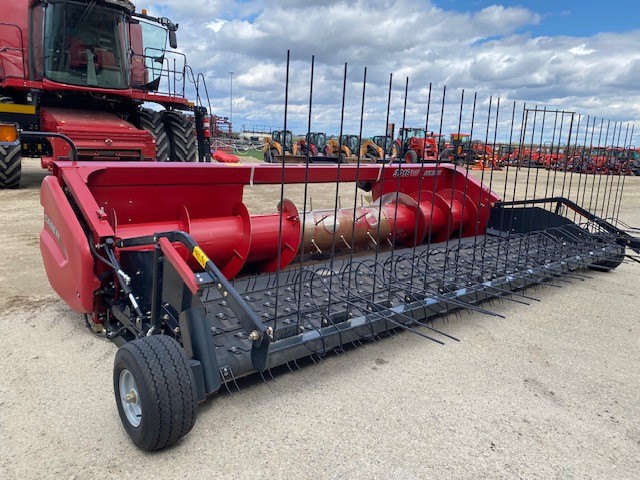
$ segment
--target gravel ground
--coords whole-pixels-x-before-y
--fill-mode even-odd
[[[42,268],[37,238],[43,220],[37,189],[45,174],[34,160],[24,163],[24,189],[0,192],[0,200],[5,207],[0,220],[0,328],[4,345],[0,350],[0,479],[33,479],[248,478],[479,478],[638,479],[640,470],[640,384],[639,265],[624,264],[612,273],[589,273],[590,278],[527,292],[541,301],[527,306],[507,301],[490,306],[506,319],[465,313],[439,321],[436,325],[462,340],[441,346],[406,332],[307,367],[294,374],[282,374],[266,384],[255,380],[239,393],[215,395],[201,406],[194,430],[174,447],[151,455],[135,449],[120,424],[112,390],[112,365],[116,347],[89,334],[80,316],[72,313],[50,288]],[[621,219],[640,226],[640,178],[628,179]],[[262,205],[265,193],[257,190],[246,195]],[[498,185],[505,174],[497,173]]]

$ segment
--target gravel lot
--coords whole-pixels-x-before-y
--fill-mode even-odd
[[[527,306],[505,301],[490,307],[505,319],[465,313],[439,321],[436,325],[462,340],[440,346],[406,332],[313,365],[293,374],[286,373],[265,384],[257,380],[239,393],[215,395],[201,406],[194,430],[173,448],[152,454],[140,453],[129,440],[119,420],[112,389],[112,365],[116,347],[89,334],[80,316],[71,312],[49,287],[39,255],[38,236],[42,221],[38,188],[45,174],[34,159],[24,162],[24,189],[0,192],[3,213],[0,217],[0,329],[2,333],[0,397],[0,478],[5,479],[253,478],[481,478],[638,479],[640,470],[640,352],[639,295],[640,265],[624,264],[612,273],[589,273],[589,279],[527,292],[541,301]],[[640,177],[628,179],[621,218],[632,225],[640,225]],[[248,192],[249,206],[264,205],[266,192]],[[277,203],[272,194],[267,211]],[[505,174],[496,172],[497,183]]]

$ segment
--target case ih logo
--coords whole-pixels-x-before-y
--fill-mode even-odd
[[[49,228],[57,239],[59,242],[60,240],[60,234],[58,230],[55,226],[53,222],[48,216],[49,215],[44,214],[44,221]]]

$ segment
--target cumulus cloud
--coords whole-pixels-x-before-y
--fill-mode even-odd
[[[405,80],[410,78],[406,123],[424,124],[430,83],[432,85],[432,114],[446,84],[452,111],[464,88],[468,102],[477,91],[478,104],[486,107],[490,96],[501,98],[504,105],[516,99],[534,105],[571,109],[590,115],[608,115],[622,121],[636,121],[640,115],[640,97],[636,86],[640,68],[640,54],[636,53],[640,32],[604,33],[590,37],[532,37],[527,30],[545,20],[544,16],[528,8],[493,5],[477,11],[461,12],[444,9],[422,0],[368,0],[346,1],[275,0],[268,2],[247,1],[225,2],[214,0],[136,0],[137,7],[168,16],[179,23],[180,50],[188,54],[190,65],[206,76],[213,112],[225,115],[229,113],[230,72],[234,72],[233,83],[233,120],[238,128],[244,123],[263,123],[275,127],[283,125],[286,50],[291,50],[289,105],[289,124],[294,130],[305,131],[308,112],[311,56],[315,55],[313,123],[319,128],[337,129],[339,125],[344,63],[348,63],[345,128],[353,130],[358,128],[363,92],[363,68],[367,68],[365,133],[374,134],[384,129],[387,106],[389,75],[393,73],[391,120],[400,123],[403,112]]]

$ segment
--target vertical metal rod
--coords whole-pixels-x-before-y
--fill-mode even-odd
[[[618,203],[618,195],[620,187],[621,179],[620,177],[626,175],[628,159],[630,159],[630,153],[627,141],[628,141],[629,128],[631,127],[627,123],[623,145],[622,156],[627,158],[627,163],[625,161],[618,172],[618,180],[616,185],[616,189],[614,197],[614,202],[612,212],[613,220],[616,221],[617,219],[615,216],[617,201]],[[609,204],[607,207],[607,217],[609,213]]]
[[[625,187],[626,175],[622,177],[622,183],[620,191],[620,199],[618,203],[618,207],[617,211],[614,216],[617,220],[619,217],[620,211],[622,203],[624,188]],[[631,132],[630,137],[631,141],[633,140],[634,136],[635,125],[631,125]],[[632,149],[632,145],[629,145],[630,152]]]
[[[591,194],[589,198],[589,206],[588,210],[591,212],[596,213],[593,209],[593,199],[595,195],[596,183],[596,172],[594,169],[593,176],[591,187]],[[599,151],[602,139],[602,132],[604,129],[604,118],[600,118],[600,131],[598,134],[598,144],[596,148]],[[593,163],[593,143],[590,151],[591,160]]]
[[[381,231],[380,227],[381,221],[381,207],[378,210],[377,226],[374,259],[374,276],[372,292],[372,301],[375,301],[375,296],[377,292],[377,285],[376,281],[377,277],[378,262],[380,250],[381,236]],[[388,128],[390,117],[390,110],[392,90],[393,80],[393,75],[392,72],[389,76],[389,80],[387,106],[385,128],[385,137],[388,132]],[[380,186],[382,192],[384,189],[385,176],[384,172],[387,167],[386,161],[382,166]],[[390,159],[390,163],[394,160]]]
[[[438,182],[441,160],[441,152],[439,151],[440,147],[438,147],[438,154],[434,171],[434,175],[433,177],[434,181],[430,204],[435,205],[436,193],[438,189]],[[444,84],[443,89],[438,132],[438,141],[439,145],[443,134],[443,125],[447,88]],[[431,248],[432,238],[430,235],[425,252],[425,258],[429,258]],[[428,231],[431,232],[433,228],[433,215],[430,215]],[[428,276],[425,273],[423,283],[423,289],[426,289]]]
[[[601,189],[602,183],[602,175],[598,175],[598,184],[597,188],[594,208],[593,212],[597,215]],[[606,146],[608,142],[609,134],[610,132],[611,120],[607,120],[607,127],[606,131],[604,144],[605,154],[605,163],[606,161]]]
[[[351,293],[351,286],[352,270],[356,233],[357,209],[358,185],[360,177],[361,155],[361,142],[363,130],[365,104],[366,96],[367,74],[367,69],[365,66],[363,76],[363,81],[361,107],[360,113],[359,136],[359,142],[357,158],[356,175],[354,189],[353,210],[352,229],[351,233],[352,245],[349,252],[349,272],[347,284],[348,289],[347,293],[348,303]]]
[[[343,130],[344,128],[344,116],[346,93],[346,86],[348,67],[346,62],[344,65],[341,111],[338,145],[338,153],[337,176],[334,201],[333,232],[332,243],[330,253],[329,268],[333,271],[334,267],[336,244],[337,239],[335,233],[337,229],[337,216],[339,197],[340,192],[341,168],[342,163],[341,159]],[[331,313],[331,308],[333,297],[333,274],[329,278],[329,287],[327,309],[327,315],[330,319]]]
[[[606,181],[610,177],[611,179],[609,187],[609,192],[607,196],[607,201],[606,210],[604,211],[603,218],[609,218],[609,210],[611,201],[611,197],[614,192],[613,186],[614,182],[614,176],[618,167],[619,161],[619,157],[618,153],[620,150],[620,142],[622,131],[622,123],[618,121],[619,125],[618,132],[618,136],[614,146],[612,146],[611,153],[611,159],[609,163],[610,167],[614,170],[608,175]]]
[[[302,289],[303,281],[304,259],[304,243],[307,213],[307,207],[309,180],[310,148],[307,147],[305,163],[305,179],[303,195],[302,227],[301,236],[303,240],[300,252],[299,274],[297,304],[298,304],[297,313],[297,323],[299,327],[302,320],[302,313],[299,307],[302,303]],[[314,79],[315,55],[312,55],[311,60],[310,85],[307,125],[307,133],[306,137],[307,145],[310,146],[310,136],[312,121],[313,93]]]
[[[422,199],[424,179],[424,175],[423,173],[425,165],[425,156],[424,149],[421,155],[421,173],[419,181],[418,189],[417,204],[420,205],[423,199]],[[429,87],[427,103],[427,108],[425,120],[425,125],[424,129],[425,133],[425,142],[424,146],[426,147],[426,140],[428,135],[429,119],[431,105],[432,85],[430,82]],[[412,257],[415,258],[418,241],[418,228],[414,228],[414,233],[412,253]],[[416,261],[411,261],[411,269],[410,276],[412,283],[413,281]],[[430,236],[430,228],[427,232],[427,235]],[[433,216],[431,213],[430,220]],[[432,208],[432,212],[433,214],[433,206]]]
[[[555,161],[554,166],[555,167],[560,156],[560,152],[562,141],[562,136],[564,127],[565,111],[561,111],[560,126],[558,136],[558,143],[557,147],[556,156],[557,157]],[[554,197],[556,196],[555,190],[556,188],[558,169],[554,167],[553,172],[553,180],[551,196]],[[553,160],[553,153],[552,154],[550,160]],[[551,148],[553,152],[553,143]],[[550,166],[551,169],[551,163]]]
[[[286,144],[288,104],[290,66],[290,52],[288,49],[287,53],[285,91],[285,103],[283,133],[282,139],[283,141],[283,150],[281,172],[280,199],[280,209],[284,206],[285,167],[286,163],[285,158],[286,153],[284,147]],[[277,330],[277,324],[279,305],[279,290],[281,263],[282,237],[283,221],[282,211],[279,217],[278,244],[277,259],[275,278],[274,322],[273,328],[274,334]]]
[[[570,166],[569,181],[567,196],[569,199],[577,203],[577,198],[579,195],[579,188],[580,184],[578,182],[578,190],[576,194],[576,198],[572,197],[572,191],[575,169],[575,162],[577,158],[577,153],[579,150],[579,145],[578,145],[580,133],[580,129],[583,117],[582,115],[578,115],[575,137],[575,141],[572,148],[569,143],[568,150],[565,154],[565,177]],[[575,218],[575,211],[574,213],[574,220]],[[564,193],[564,186],[563,191]]]
[[[395,197],[394,214],[393,224],[392,228],[393,232],[391,240],[391,251],[389,259],[389,263],[391,264],[395,253],[396,245],[397,221],[399,204],[398,199],[399,199],[401,175],[397,176]],[[404,99],[402,122],[402,129],[405,129],[406,114],[408,98],[409,77],[406,77]],[[390,283],[387,290],[387,301],[391,301],[392,292]],[[398,160],[398,169],[402,169],[403,157],[401,156]],[[400,137],[402,142],[405,143],[401,135]]]

